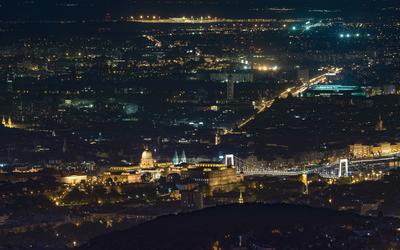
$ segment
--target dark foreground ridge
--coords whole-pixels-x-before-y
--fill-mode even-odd
[[[257,247],[283,249],[302,249],[306,248],[317,249],[368,249],[376,246],[380,249],[385,246],[389,246],[392,240],[389,232],[393,232],[393,228],[388,228],[388,223],[384,226],[386,219],[365,217],[346,212],[342,212],[326,209],[311,208],[307,206],[280,204],[271,205],[255,204],[246,204],[242,205],[233,205],[210,208],[190,213],[164,216],[149,222],[124,231],[116,232],[93,239],[80,249],[200,249],[211,249],[215,247],[225,249],[253,249]],[[399,223],[395,221],[391,227]]]

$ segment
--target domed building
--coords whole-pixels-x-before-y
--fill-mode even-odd
[[[156,161],[154,160],[152,151],[146,146],[141,155],[141,158],[139,164],[132,164],[112,166],[109,167],[108,171],[103,172],[102,176],[102,180],[106,182],[110,180],[114,182],[127,183],[136,183],[144,181],[141,177],[145,174],[150,177],[147,181],[156,181],[162,176],[166,177],[171,174],[179,174],[184,179],[189,179],[197,183],[206,185],[215,188],[220,188],[220,186],[234,184],[242,181],[243,177],[238,175],[236,166],[228,166],[223,163],[217,162],[206,162],[188,163],[185,151],[182,151],[181,157],[179,157],[177,151],[173,158],[174,162],[166,161]]]
[[[140,165],[139,165],[141,169],[145,169],[154,168],[155,166],[153,156],[151,151],[146,147],[142,154],[140,162]]]

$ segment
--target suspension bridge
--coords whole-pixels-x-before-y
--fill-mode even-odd
[[[400,160],[400,156],[399,155],[384,157],[370,159],[356,160],[350,160],[346,158],[342,158],[335,162],[318,165],[313,165],[306,168],[299,168],[301,167],[294,168],[276,169],[269,167],[260,166],[254,163],[242,159],[232,154],[225,155],[225,164],[231,166],[236,166],[238,173],[242,173],[246,176],[295,176],[305,174],[316,174],[326,178],[336,178],[347,177],[355,173],[361,173],[364,171],[368,171],[372,169],[377,170],[389,170],[388,163],[395,160]]]

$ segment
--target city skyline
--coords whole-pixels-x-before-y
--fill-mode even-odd
[[[392,0],[344,1],[183,0],[175,1],[16,0],[0,2],[0,249],[292,249],[397,249],[400,245],[400,207],[398,187],[400,173],[400,2]]]

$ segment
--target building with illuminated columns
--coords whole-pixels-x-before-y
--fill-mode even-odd
[[[237,174],[237,170],[235,166],[228,166],[224,164],[211,162],[209,163],[200,163],[189,165],[181,170],[181,175],[184,179],[188,178],[197,183],[204,184],[210,186],[216,186],[237,183],[242,181],[243,177]]]
[[[132,183],[140,182],[143,174],[151,174],[151,180],[156,180],[165,175],[169,173],[174,172],[174,166],[172,162],[158,162],[154,160],[152,152],[146,146],[143,152],[142,152],[140,161],[138,165],[115,166],[111,166],[108,171],[103,173],[103,180],[107,180],[110,179],[115,182]]]

